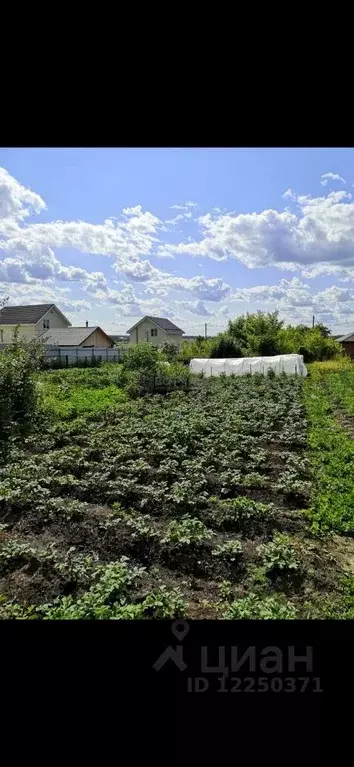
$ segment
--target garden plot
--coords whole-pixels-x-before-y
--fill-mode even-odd
[[[337,587],[343,574],[331,544],[310,535],[309,506],[314,483],[307,438],[308,425],[303,399],[303,381],[297,377],[256,375],[194,381],[189,391],[143,397],[133,401],[113,401],[108,409],[94,408],[92,396],[88,413],[80,401],[80,416],[63,419],[52,401],[50,417],[44,413],[34,432],[19,446],[14,446],[7,464],[0,469],[0,612],[2,617],[35,618],[161,618],[184,617],[270,618],[319,617],[334,613],[342,597]]]

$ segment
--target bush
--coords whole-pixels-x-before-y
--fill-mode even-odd
[[[242,349],[241,344],[238,340],[233,338],[226,333],[217,336],[213,343],[210,353],[210,358],[237,358],[242,356]]]
[[[4,451],[10,437],[23,434],[28,430],[37,407],[37,396],[35,374],[44,364],[44,350],[42,344],[36,340],[26,342],[18,338],[18,333],[15,332],[13,343],[8,345],[0,354],[0,451]]]
[[[128,370],[135,370],[156,371],[159,353],[157,348],[148,342],[143,341],[129,347],[125,353],[124,358],[124,367]]]
[[[342,357],[344,353],[343,348],[336,339],[329,337],[326,329],[320,324],[312,328],[303,325],[283,327],[279,334],[279,343],[280,353],[297,353],[303,356],[305,362],[323,361]]]
[[[185,341],[182,341],[180,347],[178,357],[178,362],[187,365],[193,357],[209,358],[211,355],[214,343],[214,339],[204,339],[202,336],[197,339],[189,342]]]

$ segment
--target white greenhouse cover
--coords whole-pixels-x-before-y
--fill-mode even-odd
[[[217,376],[222,373],[240,375],[259,373],[266,374],[268,370],[272,370],[277,374],[285,373],[288,374],[296,374],[302,376],[307,376],[307,370],[303,360],[303,356],[296,354],[257,357],[233,358],[193,358],[190,362],[189,368],[191,373],[199,373],[203,372],[207,376]]]

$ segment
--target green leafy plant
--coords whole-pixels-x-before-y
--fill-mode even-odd
[[[242,553],[242,545],[240,541],[236,540],[230,540],[218,545],[212,552],[212,555],[223,560],[227,561],[232,563],[239,560]]]
[[[261,528],[270,524],[274,519],[275,510],[273,504],[264,504],[245,497],[241,496],[230,500],[225,500],[221,501],[217,498],[210,498],[211,503],[206,512],[206,519],[210,521],[215,527],[227,530],[230,529],[237,531],[241,531],[245,529]]]
[[[273,540],[258,547],[258,552],[261,558],[262,564],[267,574],[276,573],[279,571],[294,571],[300,569],[300,563],[295,550],[287,536],[283,534],[279,534],[274,536]]]
[[[214,532],[206,527],[199,519],[189,517],[188,515],[184,515],[180,521],[173,520],[168,525],[163,538],[161,538],[161,543],[164,544],[185,545],[198,544],[206,542],[212,538],[214,534]]]
[[[236,620],[242,619],[251,620],[258,619],[287,620],[296,618],[296,608],[289,602],[283,602],[278,598],[270,596],[262,598],[253,593],[243,598],[236,600],[227,606],[223,613],[222,617],[227,619]]]

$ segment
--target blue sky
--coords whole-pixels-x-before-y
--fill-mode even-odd
[[[339,333],[354,330],[354,203],[351,196],[354,184],[354,149],[235,149],[0,149],[0,296],[9,296],[9,304],[55,302],[75,325],[99,324],[109,332],[123,333],[145,314],[170,317],[189,334],[203,333],[205,321],[211,335],[225,328],[229,318],[247,311],[278,309],[285,322],[312,322],[312,314]]]

